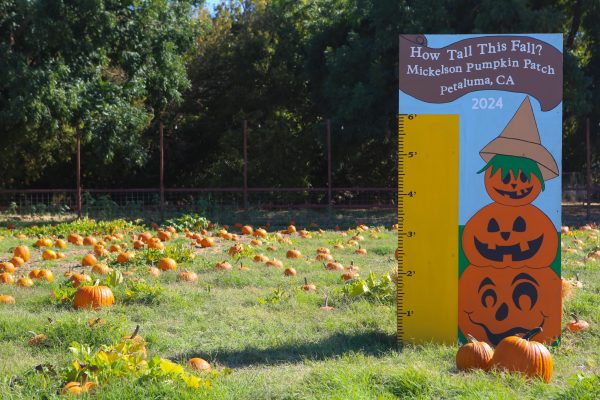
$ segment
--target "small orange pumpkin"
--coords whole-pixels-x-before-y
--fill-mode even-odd
[[[185,271],[178,274],[178,280],[188,282],[197,282],[198,280],[198,275],[194,272],[189,271]]]
[[[10,262],[3,262],[1,263],[0,264],[0,271],[4,272],[13,273],[15,270],[16,269],[14,265]]]
[[[253,230],[252,226],[246,225],[242,227],[241,230],[242,235],[251,235],[253,234]]]
[[[18,256],[13,256],[13,258],[9,261],[16,267],[14,268],[18,268],[24,265],[26,261],[22,258]]]
[[[520,372],[529,377],[538,377],[548,384],[551,379],[553,368],[553,362],[551,354],[544,344],[530,340],[534,336],[544,330],[540,326],[526,333],[522,338],[517,336],[509,336],[505,338],[499,343],[494,352],[491,363],[493,368],[504,369],[513,372]]]
[[[16,285],[22,287],[30,287],[34,285],[34,283],[32,279],[28,277],[21,277],[17,279]]]
[[[42,258],[45,260],[54,260],[58,258],[57,254],[55,251],[48,249],[46,249],[42,254]]]
[[[229,270],[233,269],[233,267],[230,263],[226,262],[221,262],[216,264],[215,268],[221,270]]]
[[[15,304],[15,299],[13,296],[7,295],[0,295],[0,304]]]
[[[458,370],[466,370],[481,369],[485,371],[489,370],[491,365],[491,361],[494,351],[486,342],[478,341],[471,335],[467,333],[467,343],[460,347],[456,355],[456,365]]]
[[[118,254],[117,258],[117,262],[122,264],[130,262],[133,259],[134,255],[132,252],[125,251],[127,252],[122,252]]]
[[[87,267],[96,265],[97,261],[96,257],[92,254],[90,253],[83,257],[82,262],[82,266]]]
[[[28,247],[24,245],[20,245],[15,248],[15,249],[12,256],[21,258],[24,262],[28,262],[30,259],[30,252]]]
[[[215,244],[215,240],[211,237],[204,237],[204,238],[200,240],[200,243],[201,247],[206,248],[213,247]]]
[[[194,357],[189,360],[189,364],[192,369],[198,371],[203,371],[207,372],[211,370],[211,366],[210,365],[207,361],[203,359],[198,357]]]
[[[0,284],[12,284],[14,283],[14,279],[13,275],[7,272],[2,272],[4,273],[0,273]]]
[[[91,308],[95,309],[103,307],[112,306],[115,301],[114,295],[111,289],[106,286],[95,285],[91,286],[80,286],[74,297],[73,302],[75,309],[87,308]]]
[[[287,251],[286,256],[287,258],[292,259],[300,258],[302,255],[300,251],[295,249],[293,249]]]
[[[67,247],[67,243],[62,239],[57,239],[54,243],[54,247],[61,249],[66,249]]]
[[[586,330],[589,328],[589,323],[586,321],[579,319],[576,314],[572,313],[571,315],[574,319],[568,322],[566,326],[569,331],[572,332],[577,332],[581,331]]]
[[[177,268],[177,264],[175,260],[171,258],[166,257],[161,259],[158,264],[158,268],[163,271],[174,270],[178,269]]]
[[[290,267],[289,267],[284,270],[284,275],[287,276],[296,276],[297,274],[296,270],[294,268]]]

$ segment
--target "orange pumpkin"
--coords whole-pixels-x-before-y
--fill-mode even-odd
[[[541,268],[548,267],[556,257],[559,250],[557,231],[548,217],[534,205],[527,205],[515,207],[492,203],[479,210],[466,224],[462,236],[462,247],[465,255],[471,264],[482,267],[489,266],[501,268],[508,267],[520,267]]]
[[[472,334],[476,339],[496,345],[504,338],[508,336],[527,332],[537,326],[543,326],[544,332],[539,337],[544,343],[552,343],[561,333],[562,306],[561,293],[561,280],[552,269],[548,268],[511,268],[499,269],[486,267],[482,268],[470,265],[462,274],[459,280],[458,311],[458,324],[461,332]]]
[[[62,239],[57,239],[54,243],[54,247],[61,249],[66,249],[67,247],[67,243]]]
[[[33,286],[34,283],[32,279],[28,277],[19,277],[21,278],[17,279],[16,285],[22,287],[29,287]]]
[[[149,274],[155,277],[159,277],[161,273],[160,269],[159,269],[155,267],[148,267],[147,271],[148,271]]]
[[[467,343],[460,347],[456,355],[456,365],[458,370],[466,370],[481,369],[486,371],[490,369],[493,353],[493,349],[489,346],[487,342],[478,341],[471,335],[467,333]]]
[[[94,389],[98,385],[94,382],[87,382],[83,383],[74,381],[66,383],[61,392],[66,395],[80,395],[88,392]]]
[[[10,261],[15,267],[16,268],[20,267],[24,265],[26,261],[22,258],[18,256],[13,256],[13,257]]]
[[[523,337],[513,336],[509,336],[505,338],[499,343],[494,352],[491,363],[493,368],[504,369],[513,372],[520,372],[529,377],[538,377],[547,383],[551,380],[553,365],[552,357],[548,349],[541,343],[529,340],[534,336],[544,331],[540,326],[525,333]]]
[[[14,272],[16,268],[15,267],[11,262],[3,262],[1,263],[0,264],[0,271],[3,272],[12,273]]]
[[[199,243],[203,248],[213,247],[215,245],[215,241],[213,238],[209,237],[205,237],[201,239]]]
[[[77,273],[73,273],[69,276],[69,280],[71,281],[73,287],[76,288],[80,286],[82,284],[86,282],[90,282],[91,281],[91,277],[90,276],[86,274]]]
[[[198,276],[196,273],[189,271],[183,271],[185,272],[181,272],[178,276],[178,280],[182,281],[191,282],[197,282],[198,280]]]
[[[0,273],[0,284],[12,284],[14,283],[14,279],[13,275],[7,272],[2,272],[4,273]]]
[[[292,259],[300,258],[302,255],[300,251],[295,249],[293,249],[287,251],[286,256],[287,258]]]
[[[53,243],[51,239],[47,238],[41,238],[37,240],[35,244],[36,247],[51,247]]]
[[[48,249],[46,249],[42,254],[42,258],[45,260],[54,260],[58,258],[57,254],[55,251]]]
[[[177,264],[175,260],[171,258],[163,258],[159,261],[158,266],[158,268],[163,271],[174,270],[178,269],[177,268]]]
[[[97,262],[97,261],[96,257],[92,254],[87,254],[82,260],[82,266],[91,266],[93,267]]]
[[[103,275],[109,274],[111,271],[111,270],[106,264],[100,263],[98,263],[94,265],[92,269],[92,272],[96,274]]]
[[[211,366],[210,365],[207,361],[203,359],[198,357],[194,357],[189,360],[189,364],[192,369],[198,371],[205,371],[207,372],[211,370]]]
[[[532,173],[529,178],[520,169],[516,177],[511,169],[507,175],[500,168],[492,175],[493,167],[491,166],[485,171],[484,184],[487,192],[494,202],[510,206],[520,206],[529,204],[538,197],[542,190],[542,184],[536,175]]]
[[[73,304],[76,309],[87,308],[91,308],[95,309],[113,305],[115,300],[112,290],[106,286],[95,285],[93,286],[83,286],[78,289],[73,299]]]
[[[293,268],[291,267],[289,267],[284,270],[284,275],[287,276],[295,276],[297,275],[297,271]]]
[[[24,262],[28,262],[30,259],[30,252],[28,247],[24,245],[21,245],[16,247],[13,253],[13,256],[21,258]]]
[[[251,226],[247,225],[246,225],[242,227],[241,230],[242,235],[252,235],[253,233],[253,228]]]
[[[13,296],[7,295],[0,295],[0,304],[15,304],[15,299]]]
[[[262,228],[259,228],[254,232],[254,236],[258,238],[267,238],[268,234],[266,230]]]
[[[119,253],[116,260],[117,260],[117,262],[122,264],[130,262],[133,259],[134,255],[132,252],[123,252]]]
[[[579,319],[576,314],[572,313],[571,315],[574,319],[568,322],[566,326],[567,329],[571,332],[577,332],[585,330],[589,328],[589,323],[586,321]]]
[[[97,242],[97,240],[92,236],[86,236],[83,240],[83,244],[87,246],[94,246]]]
[[[230,263],[226,262],[221,262],[216,264],[215,268],[221,270],[231,270],[233,267]]]
[[[254,256],[253,261],[255,262],[259,262],[264,263],[268,261],[269,260],[268,257],[262,254],[258,254]]]

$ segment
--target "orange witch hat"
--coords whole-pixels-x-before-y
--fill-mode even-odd
[[[542,144],[529,97],[527,96],[503,131],[480,151],[480,156],[487,162],[495,155],[499,154],[529,158],[537,163],[545,181],[559,176],[558,166],[554,158],[551,154]]]

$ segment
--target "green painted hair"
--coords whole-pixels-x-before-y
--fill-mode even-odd
[[[545,183],[538,165],[536,162],[528,158],[522,157],[497,154],[493,156],[487,164],[480,170],[476,173],[481,173],[492,167],[491,176],[492,176],[500,169],[504,179],[510,172],[512,169],[513,176],[517,177],[520,170],[525,174],[529,182],[531,179],[531,174],[535,175],[541,183],[542,191],[545,189]]]

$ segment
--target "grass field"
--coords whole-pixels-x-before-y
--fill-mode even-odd
[[[348,297],[343,292],[344,283],[339,272],[326,270],[322,262],[315,259],[317,247],[328,247],[335,259],[347,267],[353,262],[363,279],[372,271],[379,277],[395,269],[396,233],[383,227],[362,232],[309,229],[313,238],[303,239],[296,234],[284,236],[292,242],[281,242],[272,232],[260,247],[243,246],[246,258],[232,259],[226,252],[235,242],[218,238],[215,247],[202,249],[183,236],[166,243],[169,250],[183,260],[193,251],[195,259],[179,262],[179,270],[197,271],[200,281],[193,283],[177,281],[177,272],[167,271],[155,279],[145,271],[151,255],[141,249],[130,266],[118,265],[109,256],[108,265],[124,270],[137,269],[133,277],[143,277],[151,286],[158,282],[163,289],[161,294],[125,301],[123,291],[117,292],[117,303],[112,307],[95,311],[75,310],[69,305],[55,305],[50,302],[50,292],[65,279],[62,274],[70,268],[80,269],[81,260],[92,248],[68,244],[64,260],[42,261],[41,250],[33,248],[37,233],[42,235],[97,232],[103,235],[112,230],[124,230],[125,238],[119,242],[132,247],[131,234],[151,229],[117,222],[98,224],[86,222],[80,224],[26,229],[27,239],[15,239],[15,231],[0,230],[0,261],[11,259],[14,246],[25,243],[32,251],[32,260],[16,271],[15,277],[25,275],[33,268],[46,267],[54,272],[54,283],[37,282],[31,288],[0,284],[0,293],[15,296],[16,305],[0,305],[0,399],[58,398],[65,381],[60,372],[74,361],[68,347],[73,342],[85,343],[94,349],[113,343],[130,334],[138,323],[150,357],[157,355],[185,365],[190,357],[199,356],[209,361],[218,375],[204,377],[211,380],[212,388],[190,388],[178,379],[113,378],[86,396],[102,399],[183,399],[187,398],[232,399],[372,399],[413,398],[516,399],[533,398],[600,399],[600,261],[585,257],[600,247],[599,230],[573,232],[563,236],[563,277],[573,278],[577,272],[583,284],[564,305],[565,323],[571,311],[590,322],[591,329],[577,334],[565,332],[560,346],[552,350],[555,363],[553,381],[549,384],[505,373],[459,373],[453,364],[457,347],[434,345],[396,347],[395,335],[395,303],[387,298]],[[298,276],[286,277],[281,269],[252,262],[251,257],[259,252],[283,261],[284,267],[296,268]],[[355,254],[357,247],[346,244],[356,233],[365,238],[359,244],[368,254]],[[33,347],[27,343],[34,333],[47,335],[47,341]],[[235,267],[229,271],[215,270],[215,263],[228,259]],[[288,249],[299,249],[303,256],[298,259],[285,259]],[[313,292],[302,291],[304,277],[318,288]],[[333,311],[320,310],[327,292]],[[88,320],[102,317],[103,323],[89,327]],[[250,269],[243,272],[234,261],[240,261]],[[250,237],[244,236],[240,243],[249,243]],[[266,249],[269,245],[277,247],[272,252]],[[333,248],[342,242],[344,249]]]

